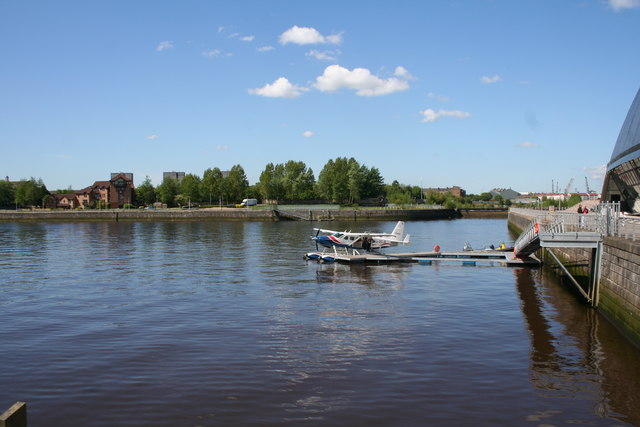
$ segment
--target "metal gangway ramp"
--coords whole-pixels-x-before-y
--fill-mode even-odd
[[[538,220],[534,220],[524,232],[519,236],[514,245],[514,255],[520,259],[525,259],[541,248],[545,248],[552,257],[569,278],[578,290],[593,307],[597,306],[598,302],[601,264],[603,235],[599,232],[587,231],[566,231],[563,220],[541,225]],[[584,248],[592,250],[590,266],[590,275],[589,286],[586,292],[553,252],[551,248]]]

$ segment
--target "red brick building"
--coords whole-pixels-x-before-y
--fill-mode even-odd
[[[133,174],[131,173],[112,173],[109,183],[109,207],[113,209],[121,208],[126,204],[132,204],[133,202],[134,193]]]
[[[453,195],[457,197],[462,197],[466,196],[466,191],[460,187],[458,186],[452,186],[454,187],[446,188],[430,188],[422,189],[423,193],[424,194],[425,194],[431,191],[437,193],[447,194],[448,193]]]
[[[133,173],[112,173],[110,181],[97,181],[92,185],[76,192],[79,206],[87,207],[93,204],[101,203],[104,206],[114,209],[121,208],[128,204],[132,204],[134,195]]]

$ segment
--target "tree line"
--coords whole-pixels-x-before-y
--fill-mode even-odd
[[[404,185],[395,180],[390,184],[385,184],[379,169],[360,164],[355,158],[338,157],[327,162],[316,179],[313,170],[303,162],[291,160],[281,164],[267,163],[255,185],[250,185],[242,165],[235,165],[227,172],[217,167],[206,169],[202,176],[187,173],[181,181],[171,178],[164,179],[161,184],[154,186],[148,176],[134,190],[136,206],[148,206],[158,201],[170,207],[193,205],[233,205],[245,198],[255,198],[265,203],[322,201],[342,204],[385,203],[404,205],[418,202],[430,205],[439,205],[448,208],[471,206],[479,201],[492,203],[499,206],[510,205],[501,196],[488,193],[459,197],[430,190],[423,194],[419,186]],[[41,206],[50,193],[40,178],[20,181],[17,185],[7,181],[0,181],[0,208],[8,208],[28,206]],[[62,193],[74,193],[70,188],[56,191]]]
[[[189,173],[180,181],[173,178],[165,178],[161,184],[154,188],[149,177],[135,190],[137,203],[143,205],[149,205],[157,201],[172,206],[183,206],[189,204],[206,204],[211,205],[235,203],[245,198],[256,198],[269,203],[321,200],[344,204],[356,203],[364,199],[383,199],[385,195],[384,181],[378,169],[362,165],[353,158],[339,157],[326,163],[316,180],[313,170],[301,161],[290,161],[280,164],[268,163],[260,174],[259,181],[253,185],[249,185],[245,172],[241,165],[235,165],[226,174],[218,168],[207,169],[201,177]]]

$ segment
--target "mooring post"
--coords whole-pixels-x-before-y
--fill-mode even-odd
[[[602,241],[599,241],[596,248],[592,249],[591,259],[590,274],[590,283],[591,303],[593,307],[597,307],[599,302],[599,289],[601,273],[602,255],[602,248],[603,246]]]
[[[12,406],[0,416],[0,427],[27,427],[27,407],[25,402],[17,402]]]

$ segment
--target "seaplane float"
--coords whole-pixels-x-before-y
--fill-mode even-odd
[[[304,254],[304,259],[309,260],[315,260],[319,262],[333,262],[338,254],[347,255],[359,255],[361,251],[374,251],[400,245],[406,245],[410,244],[410,234],[404,235],[404,221],[398,221],[398,222],[391,233],[383,233],[339,231],[315,228],[316,234],[310,238],[316,243],[316,251]],[[322,251],[318,250],[321,245],[323,247]]]

